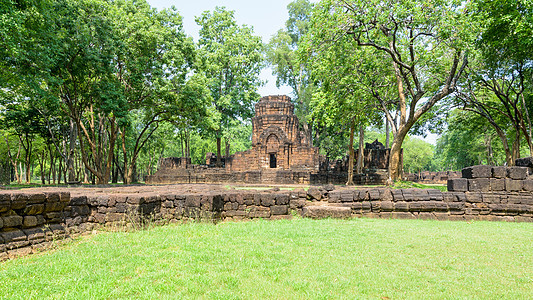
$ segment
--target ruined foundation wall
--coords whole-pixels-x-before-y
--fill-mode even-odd
[[[6,191],[0,193],[0,260],[30,253],[47,247],[55,241],[90,231],[100,226],[127,226],[148,221],[159,224],[172,223],[190,219],[235,220],[260,218],[273,219],[291,218],[295,214],[313,218],[336,217],[346,218],[357,217],[453,220],[476,220],[533,222],[533,192],[523,189],[519,191],[465,191],[443,192],[437,190],[373,188],[364,189],[325,187],[311,187],[307,190],[281,191],[277,190],[257,191],[228,190],[199,185],[197,190],[183,188],[188,186],[174,186],[146,187],[141,191],[124,190],[120,192],[105,190],[96,191],[89,189],[38,192],[32,191]],[[532,186],[529,180],[523,180],[523,187]],[[513,182],[509,188],[514,189]]]

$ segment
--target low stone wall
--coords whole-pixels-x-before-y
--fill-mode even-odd
[[[516,221],[533,222],[533,194],[529,192],[443,192],[432,189],[377,189],[342,190],[330,192],[328,200],[329,205],[345,208],[343,217],[363,216],[385,218],[402,218],[415,219],[413,218],[444,220],[478,220],[501,221]],[[321,217],[327,209],[323,208],[311,208],[307,207],[304,211],[304,215],[312,217]]]
[[[528,178],[528,168],[524,167],[515,167],[493,166],[478,165],[462,169],[462,178],[457,178],[448,180],[448,190],[462,192],[470,191],[491,192],[491,191],[496,192],[506,191],[511,192],[518,192],[522,191],[529,192],[533,192],[533,180]]]
[[[533,222],[533,193],[528,191],[464,191],[442,192],[438,190],[373,188],[358,189],[328,185],[322,187],[312,186],[306,192],[302,189],[287,191],[276,189],[262,191],[226,189],[219,185],[168,185],[98,188],[73,188],[61,190],[48,188],[0,192],[0,260],[30,253],[45,248],[56,240],[90,231],[101,226],[129,226],[146,222],[154,222],[158,224],[173,223],[189,219],[236,220],[260,218],[271,219],[285,219],[297,215],[314,218],[333,217],[347,218],[352,217],[403,218],[414,219],[516,221]]]
[[[66,233],[63,223],[65,216],[65,209],[70,203],[70,194],[67,192],[27,192],[15,191],[13,192],[4,192],[0,193],[0,260],[10,257],[21,255],[28,254],[35,250],[44,248],[54,240],[64,238]]]

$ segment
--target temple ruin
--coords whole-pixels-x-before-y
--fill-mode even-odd
[[[251,149],[242,152],[238,152],[226,158],[222,158],[223,167],[216,167],[216,155],[212,153],[206,153],[206,163],[202,165],[192,165],[190,159],[170,157],[162,159],[159,164],[159,168],[156,173],[145,178],[146,183],[212,183],[231,182],[242,183],[323,184],[327,183],[344,184],[347,180],[348,159],[329,161],[326,157],[319,155],[319,147],[313,147],[308,137],[300,128],[300,123],[294,112],[294,106],[290,97],[283,95],[262,97],[255,107],[255,115],[252,119],[253,128]],[[354,183],[359,184],[383,184],[386,179],[386,170],[391,149],[384,149],[383,144],[377,142],[367,145],[364,154],[365,174],[354,174]]]

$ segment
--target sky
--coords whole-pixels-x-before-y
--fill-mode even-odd
[[[235,11],[235,16],[236,20],[239,25],[245,24],[253,27],[255,34],[262,37],[263,43],[267,43],[274,34],[280,29],[285,27],[285,22],[288,18],[287,5],[294,0],[268,0],[264,1],[260,0],[147,0],[151,6],[159,9],[168,8],[175,6],[183,18],[183,24],[185,33],[197,41],[198,37],[199,26],[195,23],[195,17],[200,16],[203,11],[212,10],[217,6],[223,6],[230,10]],[[287,95],[292,96],[292,88],[286,86],[276,87],[276,79],[272,74],[271,68],[265,68],[260,75],[261,79],[267,83],[257,91],[261,96],[274,95]],[[429,134],[426,138],[418,137],[434,145],[438,136],[434,134]],[[318,0],[311,0],[311,2],[318,2]]]
[[[269,0],[265,1],[251,0],[148,0],[151,6],[158,9],[169,8],[173,5],[176,7],[183,19],[184,30],[187,35],[192,36],[196,42],[198,39],[199,26],[195,23],[195,17],[200,16],[203,11],[212,10],[217,6],[223,6],[230,10],[235,11],[235,16],[236,20],[239,25],[245,24],[253,27],[255,34],[262,37],[263,43],[268,43],[271,37],[280,29],[285,27],[285,22],[288,18],[287,5],[293,0]],[[269,68],[263,70],[260,75],[261,79],[266,82],[265,86],[261,87],[258,92],[262,96],[283,94],[291,96],[292,88],[285,86],[278,88],[276,86],[276,79],[272,74],[272,70]]]

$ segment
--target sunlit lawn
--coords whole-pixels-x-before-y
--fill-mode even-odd
[[[193,223],[160,227],[134,232],[103,233],[85,237],[50,252],[0,263],[0,295],[7,299],[31,299],[54,298],[58,299],[173,298],[211,298],[215,299],[262,298],[288,299],[359,298],[395,299],[416,298],[482,298],[533,299],[533,223],[423,221],[419,220],[379,220],[373,219],[325,220],[295,219],[288,221],[257,221],[213,224]]]

